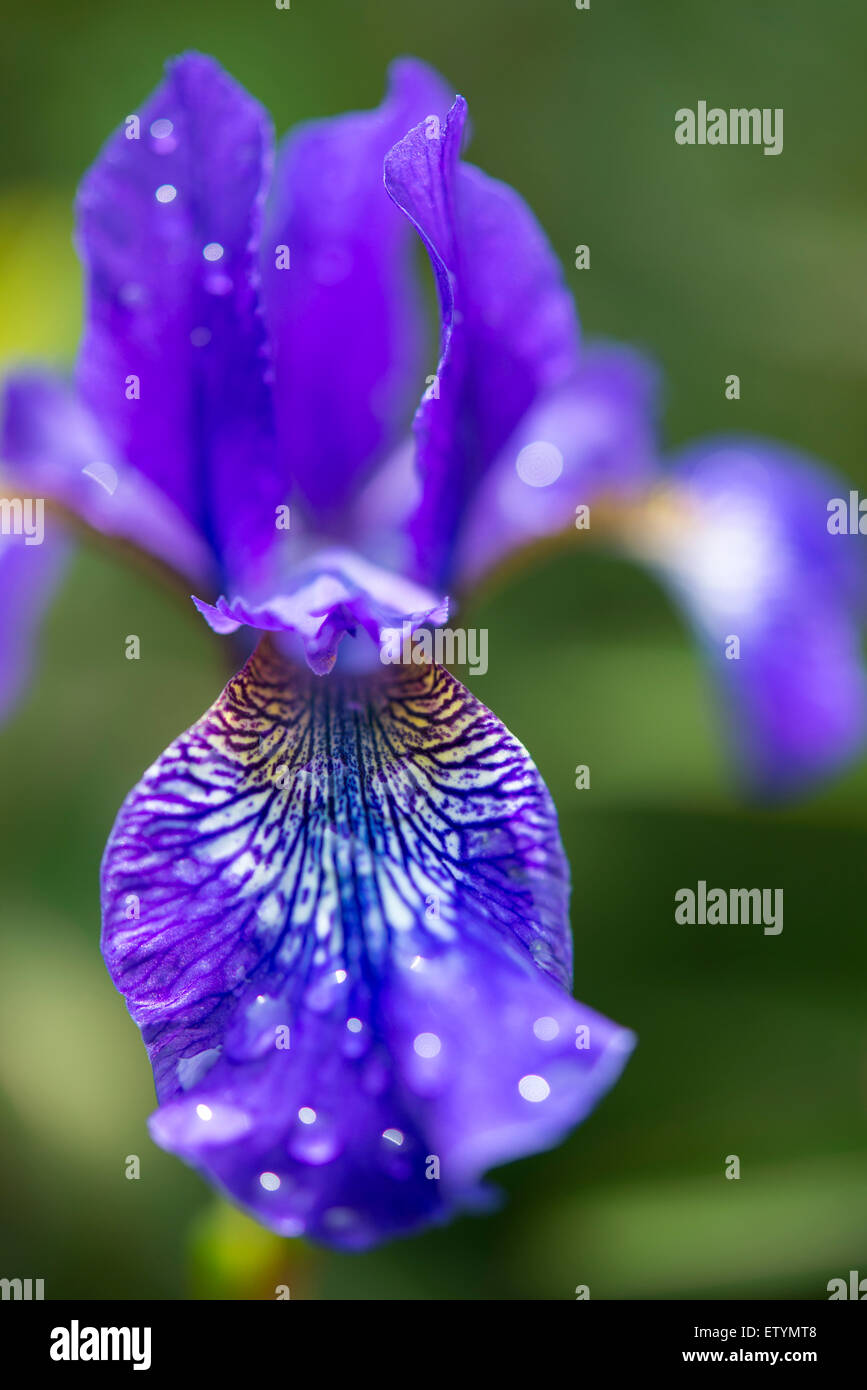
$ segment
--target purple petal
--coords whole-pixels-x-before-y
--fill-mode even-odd
[[[33,371],[16,375],[6,381],[1,449],[18,487],[31,495],[51,500],[106,536],[130,543],[196,583],[212,583],[217,565],[208,545],[166,496],[141,473],[118,458],[94,419],[61,380]]]
[[[262,200],[270,166],[270,128],[262,109],[209,58],[192,53],[170,63],[164,83],[139,110],[140,138],[127,138],[128,125],[114,135],[83,182],[79,199],[79,242],[88,277],[87,318],[79,366],[80,389],[119,458],[132,465],[171,500],[186,520],[200,531],[236,579],[274,539],[274,509],[284,498],[276,463],[271,402],[258,293],[257,252]]]
[[[455,562],[455,584],[467,587],[514,552],[576,526],[576,509],[599,501],[616,504],[639,496],[658,472],[654,424],[655,373],[639,355],[623,348],[605,347],[584,354],[578,374],[562,388],[542,398],[526,415],[483,479],[461,527]]]
[[[28,683],[33,663],[33,647],[40,620],[55,591],[64,566],[68,545],[54,517],[45,517],[43,541],[29,545],[25,535],[0,534],[0,666],[0,719],[7,718]],[[0,486],[0,497],[10,497]],[[36,530],[29,531],[35,542]]]
[[[106,849],[103,948],[110,973],[143,1033],[154,1068],[160,1107],[150,1122],[152,1134],[275,1230],[353,1249],[449,1216],[486,1198],[479,1181],[487,1167],[557,1142],[613,1082],[632,1044],[631,1035],[571,1000],[566,866],[549,795],[522,746],[444,668],[404,669],[367,680],[315,679],[262,646],[201,721],[167,750],[127,799]]]
[[[762,794],[784,793],[846,761],[863,743],[867,721],[867,687],[858,634],[864,611],[864,538],[828,534],[828,501],[848,496],[848,486],[811,461],[762,441],[732,438],[694,445],[677,463],[666,491],[646,510],[632,536],[632,548],[651,561],[683,604],[721,679],[743,775]]]
[[[448,615],[449,601],[398,575],[384,570],[351,552],[335,550],[318,552],[287,574],[284,586],[259,603],[237,596],[230,601],[222,595],[214,606],[194,597],[194,603],[216,633],[227,636],[244,625],[265,631],[298,634],[305,659],[316,674],[323,675],[333,669],[342,636],[363,631],[378,648],[386,630],[400,629],[407,623],[410,633],[424,625],[444,622]],[[375,666],[380,657],[377,649],[369,647],[367,664]]]
[[[418,292],[412,272],[412,236],[382,187],[383,160],[390,146],[418,121],[445,110],[452,98],[439,77],[420,62],[404,59],[391,67],[388,94],[379,109],[311,123],[291,135],[276,170],[274,199],[263,249],[263,279],[270,330],[275,347],[276,408],[287,471],[316,518],[324,524],[342,507],[366,468],[394,443],[423,387],[422,330]]]
[[[429,582],[446,583],[454,538],[463,512],[483,476],[534,401],[564,384],[576,370],[578,331],[573,304],[555,256],[531,212],[511,188],[458,161],[466,116],[466,103],[458,97],[438,134],[428,124],[416,127],[390,151],[385,164],[387,190],[417,228],[431,257],[442,311],[441,355],[435,384],[428,391],[415,420],[424,495],[412,526],[420,574]]]

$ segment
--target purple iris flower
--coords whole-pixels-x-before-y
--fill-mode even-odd
[[[165,82],[109,142],[80,189],[78,239],[88,283],[86,322],[74,389],[37,371],[8,382],[2,454],[18,494],[54,501],[43,559],[14,539],[0,553],[0,574],[32,573],[3,608],[0,657],[10,700],[59,547],[57,518],[64,511],[174,570],[213,629],[245,643],[248,659],[211,708],[154,763],[122,805],[103,862],[103,953],[149,1050],[159,1100],[150,1133],[275,1231],[356,1249],[487,1203],[486,1169],[560,1141],[618,1077],[634,1037],[572,998],[567,869],[551,798],[524,747],[442,664],[383,663],[384,640],[398,630],[402,643],[447,621],[460,594],[518,550],[575,527],[576,509],[592,505],[608,537],[654,566],[682,602],[723,675],[745,769],[770,790],[839,763],[862,739],[866,699],[857,642],[860,577],[823,527],[830,480],[754,441],[714,442],[666,472],[656,462],[653,372],[623,348],[581,349],[574,307],[549,244],[521,198],[461,159],[467,107],[422,63],[395,63],[381,108],[301,127],[272,164],[270,127],[261,108],[210,59],[192,54],[171,63]],[[431,259],[441,313],[439,362],[430,372],[412,250],[419,237]],[[741,664],[724,660],[729,633],[743,635]]]

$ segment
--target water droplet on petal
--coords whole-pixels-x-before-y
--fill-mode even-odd
[[[293,1134],[288,1143],[287,1148],[290,1157],[313,1166],[321,1166],[332,1162],[341,1152],[342,1144],[339,1136],[331,1126],[325,1127],[318,1123],[315,1128],[307,1128]]]
[[[515,466],[520,479],[531,487],[545,487],[556,481],[562,473],[564,465],[563,455],[557,445],[544,441],[536,441],[523,447],[517,456]]]
[[[177,195],[177,190],[172,184],[165,184],[158,187],[155,192],[155,196],[158,202],[165,204],[172,202]]]
[[[259,1180],[261,1187],[267,1191],[276,1191],[281,1186],[281,1181],[278,1175],[270,1171],[266,1171],[260,1174]]]
[[[436,1035],[432,1033],[423,1033],[416,1036],[413,1043],[413,1047],[417,1055],[423,1058],[432,1058],[438,1055],[442,1046],[440,1038]]]
[[[518,1084],[519,1092],[524,1099],[533,1102],[540,1102],[546,1099],[550,1094],[550,1086],[544,1078],[538,1075],[529,1074],[521,1078]]]
[[[172,134],[174,128],[172,121],[166,118],[159,118],[152,122],[149,128],[151,135],[157,139],[164,139]]]
[[[118,297],[121,303],[126,307],[130,307],[143,302],[146,296],[143,286],[134,282],[127,282],[121,286],[118,292]]]
[[[224,253],[224,249],[220,243],[212,242],[204,246],[202,254],[204,258],[211,263],[220,260]]]
[[[82,468],[82,473],[96,482],[110,495],[114,493],[118,485],[118,474],[112,465],[103,461],[95,461]]]
[[[229,276],[222,274],[214,274],[206,277],[205,282],[205,288],[208,293],[221,296],[230,292],[234,286]]]
[[[335,1207],[327,1210],[323,1217],[323,1223],[333,1230],[344,1230],[356,1223],[356,1215],[351,1209],[344,1207]]]
[[[548,1041],[552,1040],[558,1036],[560,1031],[559,1025],[556,1019],[547,1016],[536,1019],[533,1025],[533,1032],[537,1038],[544,1041]]]

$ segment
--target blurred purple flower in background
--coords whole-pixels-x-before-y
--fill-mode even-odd
[[[516,551],[575,527],[576,508],[593,507],[593,528],[652,566],[678,597],[721,676],[743,770],[763,792],[781,791],[850,757],[864,735],[865,687],[857,637],[863,586],[849,546],[825,529],[825,503],[841,486],[813,466],[753,440],[702,444],[668,471],[657,464],[653,373],[637,355],[616,347],[580,350],[577,319],[557,261],[533,216],[516,193],[461,160],[467,105],[418,61],[398,61],[380,109],[302,126],[271,165],[271,131],[262,109],[210,59],[192,54],[171,63],[165,83],[110,141],[81,187],[78,237],[89,289],[75,388],[33,371],[7,382],[2,455],[18,497],[38,497],[176,571],[217,633],[267,634],[209,711],[146,771],[120,811],[103,862],[104,959],[149,1048],[159,1101],[150,1132],[273,1229],[355,1249],[486,1203],[485,1169],[558,1142],[618,1077],[634,1037],[572,999],[567,869],[550,796],[522,745],[442,665],[382,665],[379,647],[388,632],[422,633],[447,621],[451,602]],[[0,698],[11,704],[63,544],[52,512],[44,549],[1,536]],[[423,306],[412,269],[415,233],[430,255],[441,311],[440,363],[426,378]],[[739,660],[725,657],[731,634],[740,637]]]

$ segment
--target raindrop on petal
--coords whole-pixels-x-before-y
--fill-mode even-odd
[[[529,1074],[521,1078],[518,1084],[518,1088],[521,1095],[525,1100],[533,1102],[540,1102],[546,1099],[550,1094],[550,1086],[544,1078],[538,1075]]]
[[[564,464],[563,456],[557,445],[544,441],[537,441],[527,445],[521,449],[516,459],[515,466],[520,479],[531,487],[545,487],[556,481],[562,473]]]
[[[550,1041],[557,1037],[560,1031],[560,1028],[557,1020],[551,1017],[542,1017],[535,1020],[533,1027],[533,1032],[538,1039],[545,1041]]]
[[[103,461],[95,461],[82,468],[82,473],[97,482],[111,495],[115,492],[118,484],[118,474],[111,464]]]
[[[233,287],[233,283],[230,277],[224,274],[215,273],[206,277],[205,282],[205,288],[208,293],[221,296],[230,292]]]

